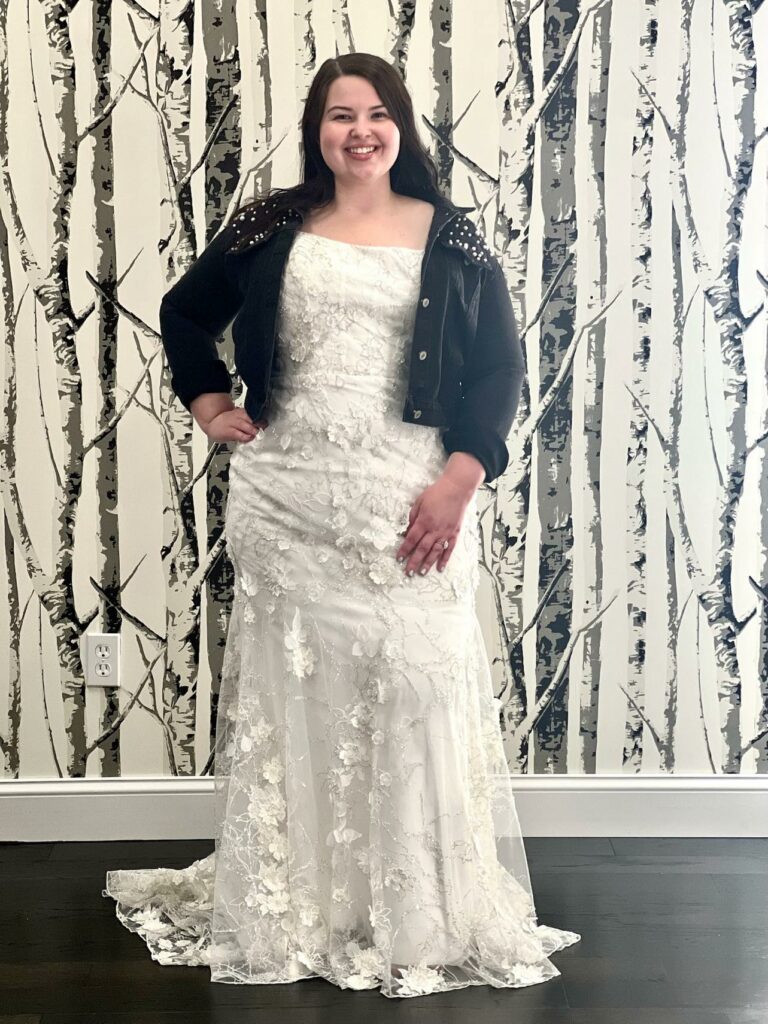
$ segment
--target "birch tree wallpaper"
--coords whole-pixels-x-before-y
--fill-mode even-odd
[[[504,267],[528,361],[505,475],[482,487],[479,613],[491,663],[511,773],[768,774],[768,5],[761,0],[245,0],[226,2],[0,0],[0,281],[2,285],[2,557],[0,761],[4,778],[211,774],[218,689],[234,586],[223,530],[231,444],[211,444],[173,394],[158,330],[159,300],[239,207],[268,189],[300,180],[299,118],[310,81],[323,59],[351,51],[376,52],[402,72],[446,194],[466,207]],[[84,639],[91,632],[121,634],[119,686],[85,686]],[[229,328],[220,341],[221,356],[233,367]],[[235,375],[233,397],[240,404],[244,387]]]

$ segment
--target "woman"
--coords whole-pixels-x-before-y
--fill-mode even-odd
[[[547,957],[581,936],[538,924],[475,601],[478,576],[477,488],[507,467],[506,437],[517,405],[524,364],[501,268],[468,221],[438,190],[435,169],[417,136],[410,98],[398,74],[378,56],[352,53],[323,63],[309,91],[302,123],[303,183],[242,209],[164,298],[160,325],[177,395],[212,441],[234,441],[225,532],[237,582],[223,666],[215,751],[216,853],[183,869],[111,870],[104,894],[116,899],[119,920],[142,936],[160,963],[208,964],[212,981],[258,984],[322,977],[343,988],[377,988],[388,997],[414,996],[477,984],[519,988],[560,974]],[[244,409],[231,404],[229,375],[214,342],[234,314],[235,361],[249,389]]]

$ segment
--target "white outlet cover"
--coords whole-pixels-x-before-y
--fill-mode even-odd
[[[119,684],[120,650],[121,652],[120,634],[86,633],[81,648],[81,658],[83,666],[86,686],[92,687],[113,688]],[[109,663],[110,671],[105,674],[97,674],[96,665],[100,660]],[[103,646],[108,652],[108,657],[99,660],[96,655],[96,648]]]

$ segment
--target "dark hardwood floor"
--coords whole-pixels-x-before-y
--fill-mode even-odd
[[[211,984],[209,969],[162,966],[152,961],[143,941],[116,920],[113,900],[100,895],[106,870],[134,866],[183,866],[213,849],[211,842],[46,843],[0,845],[0,1024],[292,1024],[396,1020],[400,1023],[462,1024],[477,1015],[486,1024],[768,1024],[768,839],[527,839],[526,845],[540,922],[581,932],[581,942],[552,956],[562,976],[528,988],[503,990],[480,986],[412,999],[391,1000],[374,991],[341,990],[322,979],[307,979],[288,985],[251,986]]]

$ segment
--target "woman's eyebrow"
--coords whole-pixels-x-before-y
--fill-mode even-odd
[[[349,110],[353,109],[351,107],[339,105],[333,105],[332,107],[328,108],[328,112],[335,109]],[[379,107],[385,107],[385,104],[378,104],[373,106],[369,107],[369,110],[377,109]]]

